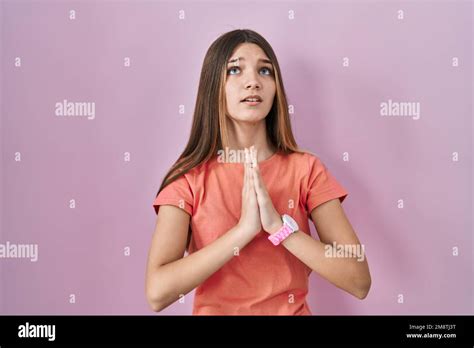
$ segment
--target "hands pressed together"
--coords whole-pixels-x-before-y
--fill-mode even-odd
[[[257,151],[253,146],[249,149],[245,148],[244,175],[242,194],[242,205],[241,216],[238,225],[249,233],[255,235],[260,232],[262,228],[269,234],[276,232],[283,224],[280,214],[276,210],[262,178],[260,172],[257,160]]]

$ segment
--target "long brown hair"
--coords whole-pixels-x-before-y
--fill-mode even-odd
[[[273,63],[276,86],[276,92],[272,107],[265,119],[268,139],[276,150],[285,154],[296,152],[305,152],[298,147],[294,138],[289,117],[287,100],[277,58],[270,44],[257,32],[247,29],[238,29],[223,34],[212,43],[205,56],[201,72],[191,131],[187,145],[182,153],[165,176],[158,191],[157,196],[163,188],[193,168],[207,161],[228,145],[228,135],[226,119],[226,109],[225,86],[227,71],[227,62],[235,48],[241,43],[253,43],[259,46]]]
[[[211,159],[219,150],[224,149],[228,146],[228,135],[226,115],[226,108],[225,85],[227,73],[227,63],[236,47],[243,43],[253,43],[259,46],[273,63],[276,92],[272,107],[265,119],[266,125],[267,137],[277,152],[288,154],[296,152],[306,152],[298,147],[294,138],[289,117],[288,106],[280,69],[277,58],[270,44],[257,32],[247,29],[238,29],[223,34],[212,43],[205,56],[201,72],[191,131],[186,147],[182,153],[165,176],[158,191],[157,196],[163,188],[193,168]]]

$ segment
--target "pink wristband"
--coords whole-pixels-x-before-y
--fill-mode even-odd
[[[282,228],[277,232],[273,234],[271,234],[268,238],[275,246],[278,245],[284,240],[291,234],[294,232],[290,227],[285,224],[283,224]]]

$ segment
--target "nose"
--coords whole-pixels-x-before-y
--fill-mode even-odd
[[[248,80],[245,85],[246,90],[247,89],[252,88],[257,89],[261,88],[260,84],[257,77],[256,76],[255,72],[253,72],[249,74]]]
[[[249,81],[246,85],[245,88],[248,89],[255,89],[259,90],[260,88],[260,84],[255,80],[251,80],[253,81]]]

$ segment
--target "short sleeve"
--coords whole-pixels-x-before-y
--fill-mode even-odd
[[[341,203],[342,203],[348,194],[347,190],[339,183],[320,159],[314,155],[310,155],[309,160],[309,168],[307,186],[306,205],[308,216],[311,214],[312,210],[321,204],[338,197]]]
[[[161,206],[166,204],[173,205],[184,210],[191,216],[193,215],[193,195],[191,187],[187,178],[185,174],[183,174],[174,181],[167,185],[163,189],[154,200],[153,205],[156,214],[158,214],[160,204]]]

